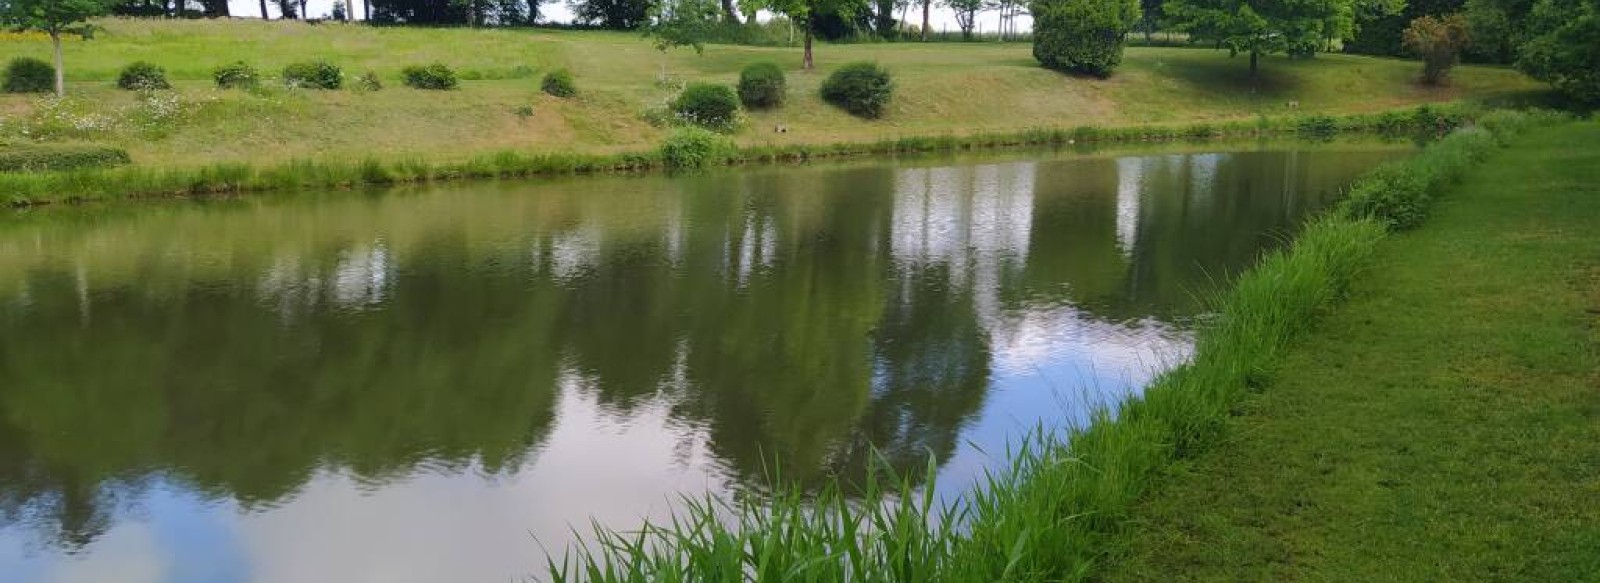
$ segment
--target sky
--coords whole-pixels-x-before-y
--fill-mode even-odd
[[[560,0],[541,4],[541,22],[551,22],[566,23],[572,21],[572,11],[567,3]],[[948,9],[937,8],[937,1],[930,19],[934,29],[954,31],[959,30],[952,14]],[[259,16],[259,5],[257,0],[230,0],[230,10],[233,15],[241,17]],[[333,0],[307,0],[308,11],[313,17],[327,16],[331,11]],[[994,13],[980,14],[977,28],[981,31],[991,31],[998,27],[998,15]],[[1018,18],[1018,27],[1022,30],[1031,29],[1031,20],[1026,16]],[[269,12],[273,18],[278,18],[278,12],[270,0],[268,0]],[[914,8],[911,12],[916,13],[907,19],[920,22],[920,12]],[[359,19],[366,16],[360,12],[360,0],[356,0],[357,10],[355,17]]]

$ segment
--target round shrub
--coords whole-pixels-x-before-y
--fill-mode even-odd
[[[35,58],[21,57],[11,60],[5,69],[3,83],[0,83],[0,89],[7,93],[40,93],[53,91],[54,81],[54,68],[49,63]]]
[[[225,89],[247,89],[255,87],[259,84],[261,76],[257,69],[243,62],[239,61],[216,68],[212,73],[217,87]]]
[[[170,89],[172,85],[167,81],[164,69],[152,63],[142,61],[138,61],[128,65],[120,72],[117,82],[119,88],[127,90],[139,90]]]
[[[894,84],[889,72],[875,63],[869,62],[858,62],[845,65],[834,71],[822,84],[821,95],[825,101],[860,117],[869,118],[881,117],[892,97]]]
[[[1047,68],[1102,77],[1108,77],[1122,60],[1124,37],[1142,17],[1139,0],[1041,0],[1033,3],[1034,27],[1033,53],[1036,59]]]
[[[541,81],[541,91],[556,97],[565,98],[574,96],[577,92],[572,74],[567,69],[558,69],[545,75]]]
[[[785,99],[786,81],[784,73],[778,65],[768,62],[758,62],[745,67],[741,72],[738,87],[738,92],[741,102],[748,108],[771,108],[781,106]]]
[[[738,110],[738,98],[733,89],[727,86],[707,83],[696,83],[687,86],[672,104],[672,110],[679,119],[695,125],[715,129],[726,129],[734,124]]]
[[[706,129],[695,127],[677,128],[666,138],[661,147],[662,162],[669,168],[684,169],[700,168],[722,162],[734,154],[736,150],[729,139]]]
[[[282,74],[283,82],[288,86],[315,89],[334,90],[340,88],[343,83],[343,72],[338,66],[322,61],[309,61],[291,64],[284,68]]]
[[[402,77],[405,85],[416,89],[433,90],[449,90],[457,88],[458,82],[455,72],[445,64],[435,63],[424,66],[409,66],[402,69]]]

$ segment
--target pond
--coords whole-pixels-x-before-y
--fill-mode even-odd
[[[940,491],[955,496],[1003,459],[1006,445],[1031,428],[1079,423],[1096,405],[1116,402],[1187,355],[1200,297],[1291,236],[1302,219],[1329,204],[1358,173],[1410,149],[1369,144],[1250,144],[1196,152],[1048,153],[744,169],[690,176],[631,176],[466,184],[436,188],[54,209],[0,219],[0,577],[9,582],[501,582],[538,574],[547,549],[560,549],[592,519],[620,529],[669,515],[678,496],[758,491],[772,472],[807,485],[860,473],[877,454],[903,472],[938,462]]]

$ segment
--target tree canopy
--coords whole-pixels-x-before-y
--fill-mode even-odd
[[[86,21],[90,18],[109,13],[113,0],[0,0],[0,24],[13,29],[42,31],[50,36],[54,49],[55,91],[58,96],[65,94],[64,77],[64,65],[60,42],[63,34],[87,35],[93,29]]]
[[[1354,6],[1350,0],[1169,0],[1165,9],[1178,30],[1187,32],[1192,40],[1213,43],[1233,54],[1249,53],[1252,74],[1258,69],[1258,58],[1261,54],[1284,53],[1299,56],[1309,56],[1323,49],[1330,39],[1341,38],[1352,30]]]

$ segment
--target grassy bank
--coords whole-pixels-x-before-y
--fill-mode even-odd
[[[904,136],[1010,134],[1038,127],[1114,126],[1232,122],[1264,116],[1367,113],[1449,101],[1497,101],[1544,90],[1543,86],[1507,68],[1458,67],[1448,87],[1421,87],[1416,62],[1338,55],[1310,59],[1264,58],[1261,78],[1249,79],[1245,62],[1216,50],[1131,47],[1117,76],[1104,80],[1066,76],[1038,67],[1025,43],[886,43],[819,46],[817,72],[801,73],[799,47],[709,46],[702,57],[687,49],[662,54],[637,33],[391,28],[293,22],[130,20],[110,19],[93,40],[66,43],[70,101],[52,106],[35,96],[0,95],[1,134],[36,125],[33,137],[100,142],[127,150],[136,166],[187,169],[230,162],[270,166],[301,158],[348,165],[364,161],[424,158],[435,164],[456,164],[504,150],[602,155],[652,148],[667,132],[644,120],[686,81],[733,82],[742,66],[761,60],[777,62],[789,73],[790,99],[782,109],[753,113],[733,138],[743,147],[872,142]],[[322,58],[343,67],[348,79],[373,70],[387,87],[378,92],[286,90],[273,83],[260,92],[217,91],[210,76],[215,67],[243,59],[275,77],[285,64]],[[898,91],[884,119],[867,123],[825,104],[817,95],[822,78],[840,63],[875,59],[895,73]],[[176,89],[153,104],[112,86],[118,70],[136,59],[164,66]],[[459,91],[421,92],[400,85],[401,68],[436,61],[451,65],[463,76]],[[540,93],[539,76],[560,67],[573,71],[580,94],[571,100]],[[49,42],[29,36],[0,35],[0,55],[48,58]]]
[[[52,172],[0,173],[0,200],[12,206],[149,197],[191,196],[308,189],[334,189],[472,179],[513,178],[546,175],[645,171],[666,166],[659,149],[646,150],[608,154],[502,152],[469,158],[465,161],[440,163],[422,157],[390,161],[371,159],[356,162],[297,160],[275,165],[224,163],[191,168],[150,168],[141,166]],[[1133,142],[1228,139],[1294,136],[1318,141],[1353,132],[1395,137],[1433,136],[1490,113],[1471,105],[1452,105],[1343,116],[1293,116],[1224,123],[1035,129],[1006,133],[912,137],[863,142],[749,146],[736,148],[714,160],[715,165],[801,162],[816,159],[1022,147],[1056,147]]]
[[[1592,122],[1545,130],[1517,141],[1514,149],[1471,173],[1427,226],[1382,249],[1373,268],[1354,287],[1351,301],[1289,354],[1229,426],[1231,438],[1173,471],[1165,484],[1133,512],[1137,526],[1127,538],[1127,555],[1111,572],[1113,581],[1593,581],[1600,574],[1600,304],[1600,127]]]
[[[1231,411],[1253,387],[1258,387],[1277,366],[1289,344],[1337,300],[1389,230],[1402,227],[1397,209],[1424,213],[1430,201],[1498,147],[1497,142],[1542,118],[1505,112],[1483,120],[1482,126],[1458,131],[1410,160],[1392,165],[1358,183],[1350,203],[1307,226],[1292,247],[1266,255],[1257,266],[1237,279],[1230,291],[1215,299],[1217,317],[1197,331],[1194,360],[1161,376],[1138,398],[1100,415],[1087,426],[1059,434],[1037,433],[1011,456],[1012,465],[950,507],[937,507],[931,498],[891,487],[883,489],[869,476],[864,500],[853,504],[833,489],[811,500],[782,492],[772,501],[702,502],[691,506],[676,522],[634,533],[611,534],[551,565],[552,579],[598,581],[778,581],[1041,581],[1080,580],[1103,575],[1102,561],[1146,487],[1174,462],[1198,454],[1222,436]]]

